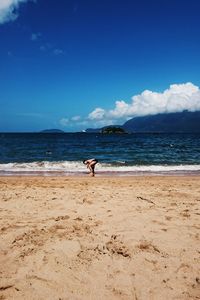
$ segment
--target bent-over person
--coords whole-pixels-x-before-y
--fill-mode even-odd
[[[87,167],[90,171],[90,175],[93,176],[95,176],[95,170],[94,172],[95,166],[98,162],[98,160],[94,158],[90,159],[88,159],[83,161],[83,162]]]

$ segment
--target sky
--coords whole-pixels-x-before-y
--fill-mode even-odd
[[[152,114],[182,111],[186,109],[190,111],[200,110],[200,0],[194,0],[69,0],[0,0],[0,132],[31,132],[54,128],[62,129],[67,132],[83,130],[87,128],[94,128],[112,124],[122,124],[132,117]]]

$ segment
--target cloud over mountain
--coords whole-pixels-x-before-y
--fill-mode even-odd
[[[183,112],[181,111],[187,110],[192,112],[200,110],[200,91],[199,87],[189,82],[188,83],[178,84],[172,84],[169,88],[165,90],[161,93],[155,92],[148,90],[143,91],[141,94],[133,96],[131,103],[127,103],[123,100],[117,101],[115,103],[115,107],[110,110],[105,110],[100,107],[94,109],[88,116],[88,120],[99,122],[103,120],[126,120],[130,118],[138,116],[153,115],[160,113]]]
[[[20,3],[30,1],[28,0],[0,0],[0,24],[6,23],[6,22],[10,21],[14,21],[18,16],[17,11],[16,11],[19,6]]]

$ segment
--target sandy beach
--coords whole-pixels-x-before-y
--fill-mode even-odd
[[[0,299],[55,299],[59,300],[74,299],[133,299],[137,300],[158,299],[200,299],[200,230],[200,177],[196,176],[164,177],[98,177],[92,178],[86,177],[0,177]]]

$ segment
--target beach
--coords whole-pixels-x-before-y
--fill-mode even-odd
[[[97,176],[93,178],[86,176],[62,176],[58,177],[22,176],[0,177],[0,299],[55,299],[59,300],[74,299],[133,299],[137,300],[156,299],[200,299],[200,273],[199,269],[200,257],[200,176],[194,176]]]

